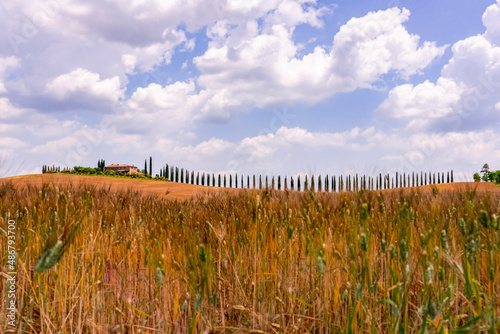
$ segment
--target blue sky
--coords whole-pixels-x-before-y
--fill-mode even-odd
[[[149,0],[111,1],[51,0],[43,4],[34,0],[23,0],[0,5],[0,176],[39,173],[43,164],[95,166],[100,158],[109,163],[143,164],[144,159],[153,156],[155,172],[166,163],[194,170],[225,173],[283,175],[432,171],[454,170],[460,179],[466,180],[486,162],[500,170],[500,3],[494,0],[458,1],[396,1],[222,0],[171,1]]]

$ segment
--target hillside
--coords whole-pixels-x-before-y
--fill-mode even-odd
[[[56,185],[67,185],[71,184],[77,186],[83,183],[108,188],[108,187],[113,191],[122,191],[132,189],[141,192],[146,195],[155,195],[172,199],[188,199],[197,195],[204,195],[211,192],[226,191],[242,191],[237,189],[233,189],[203,186],[172,182],[167,182],[148,180],[118,178],[98,176],[89,176],[58,174],[34,174],[36,175],[19,176],[0,179],[0,181],[11,181],[15,186],[24,187],[29,185],[38,187],[46,183]],[[451,184],[437,184],[433,186],[423,186],[411,188],[401,188],[405,191],[416,189],[420,191],[430,192],[434,186],[439,191],[453,191],[474,189],[480,192],[500,192],[500,188],[491,183],[458,182]],[[401,189],[382,190],[385,191],[401,191]]]

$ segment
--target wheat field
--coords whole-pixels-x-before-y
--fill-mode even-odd
[[[16,221],[17,322],[14,328],[8,326],[6,302],[0,306],[0,325],[3,331],[12,330],[17,333],[469,333],[499,332],[500,317],[498,276],[500,272],[499,235],[500,196],[498,192],[477,192],[473,188],[456,191],[407,189],[333,194],[261,190],[247,190],[213,193],[184,200],[172,200],[128,190],[112,191],[105,186],[44,183],[40,186],[15,187],[11,181],[0,183],[1,245],[2,275],[6,276],[8,255],[5,226],[10,219]],[[7,289],[2,284],[2,301],[6,300]]]

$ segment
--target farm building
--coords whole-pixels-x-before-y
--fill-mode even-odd
[[[118,173],[125,173],[136,174],[138,173],[138,169],[136,166],[130,165],[122,165],[112,164],[104,167],[104,172],[110,170],[114,171]]]

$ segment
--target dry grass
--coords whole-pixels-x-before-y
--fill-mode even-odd
[[[498,284],[499,262],[499,192],[480,191],[471,187],[458,190],[430,188],[334,194],[263,191],[214,192],[209,196],[196,195],[183,201],[154,197],[129,190],[94,184],[20,183],[8,179],[0,185],[0,211],[4,224],[10,218],[16,220],[19,254],[18,267],[18,333],[382,333],[448,333],[497,331],[499,327]],[[0,327],[6,331],[5,302],[0,307]],[[4,267],[7,251],[3,235],[0,254]],[[2,285],[1,298],[7,300]]]

